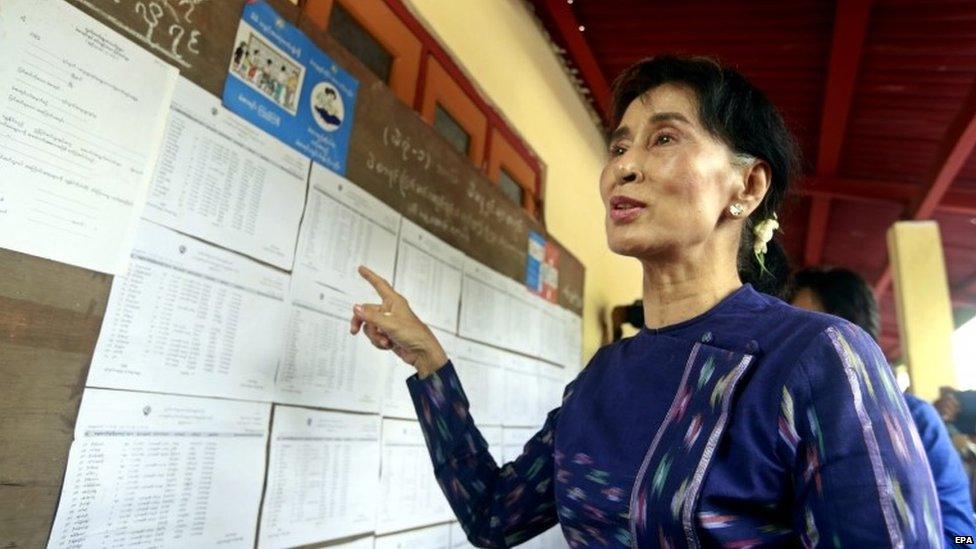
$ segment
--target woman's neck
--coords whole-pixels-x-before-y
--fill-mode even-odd
[[[643,261],[643,305],[645,325],[652,329],[663,328],[695,317],[706,312],[742,285],[733,262],[680,262],[661,264],[657,262]],[[722,265],[730,265],[733,267],[721,268]]]

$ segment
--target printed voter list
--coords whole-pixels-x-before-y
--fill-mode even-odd
[[[264,1],[246,4],[237,35],[222,99],[227,108],[306,155],[316,162],[340,174],[344,174],[358,86],[358,81],[315,46],[309,38],[283,19]]]

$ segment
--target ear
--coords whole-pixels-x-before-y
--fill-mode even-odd
[[[770,166],[767,162],[758,159],[751,162],[742,168],[742,185],[737,187],[732,201],[741,204],[744,209],[744,219],[757,209],[769,190],[772,183],[772,175]]]

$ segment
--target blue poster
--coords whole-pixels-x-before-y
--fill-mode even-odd
[[[358,81],[340,67],[299,30],[283,19],[262,0],[246,4],[238,30],[223,94],[223,103],[230,110],[309,157],[314,161],[344,175],[354,113]]]
[[[533,231],[529,231],[527,260],[525,276],[525,284],[528,289],[536,293],[541,293],[542,289],[542,285],[541,266],[544,260],[546,241],[542,235]]]

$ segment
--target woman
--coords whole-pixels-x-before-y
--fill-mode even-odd
[[[378,291],[383,303],[354,306],[351,332],[363,330],[376,347],[392,350],[418,371],[407,382],[426,436],[438,480],[473,545],[492,547],[513,546],[559,523],[570,546],[668,547],[786,545],[876,547],[938,547],[941,529],[933,483],[907,411],[878,347],[862,330],[837,318],[795,309],[742,283],[739,272],[768,277],[763,262],[776,217],[797,163],[791,136],[773,105],[739,74],[703,58],[657,57],[628,68],[615,82],[609,156],[599,182],[610,249],[642,262],[645,326],[637,336],[603,347],[565,391],[562,406],[552,412],[516,461],[498,467],[468,412],[468,404],[452,364],[432,334],[388,284],[367,269],[360,270]]]
[[[932,405],[913,395],[905,393],[904,397],[926,454],[938,495],[940,512],[946,545],[952,546],[957,536],[967,536],[976,531],[968,480],[960,457],[939,414]],[[806,309],[823,312],[843,318],[860,327],[876,341],[880,332],[880,322],[876,300],[866,280],[852,270],[836,267],[809,267],[798,272],[794,275],[792,305]]]

